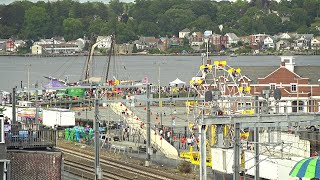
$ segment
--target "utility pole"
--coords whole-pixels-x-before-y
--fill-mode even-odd
[[[254,148],[255,152],[255,180],[259,180],[260,179],[259,176],[259,168],[260,170],[259,165],[259,127],[255,127],[254,134],[254,140],[255,144]],[[259,106],[259,102],[258,98],[260,97],[256,96],[255,97],[254,105],[255,114],[259,115],[258,116],[259,119],[260,117]]]
[[[235,135],[234,142],[234,166],[233,170],[234,168],[233,180],[239,180],[240,176],[239,178],[239,171],[240,173],[239,169],[240,165],[239,161],[240,147],[240,125],[239,123],[235,123],[234,128],[235,132],[234,130]]]
[[[99,161],[100,156],[99,139],[99,101],[96,97],[95,102],[95,111],[94,126],[94,130],[95,136],[94,134],[95,142],[94,140],[95,157],[95,180],[103,179],[102,178],[102,173],[100,165],[100,159]]]
[[[147,145],[146,151],[147,149],[146,154],[147,156],[146,157],[145,166],[149,166],[150,164],[150,156],[151,150],[150,143],[151,139],[150,132],[150,100],[149,102],[150,94],[150,86],[151,85],[147,84],[147,91],[146,89],[147,93],[147,142],[146,147]]]

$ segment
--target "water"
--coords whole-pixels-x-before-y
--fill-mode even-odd
[[[85,60],[88,58],[83,56],[67,57],[45,57],[41,58],[37,57],[26,57],[4,56],[0,56],[0,90],[11,91],[16,85],[19,89],[21,80],[22,82],[22,86],[27,88],[28,76],[28,69],[29,67],[30,87],[34,87],[35,83],[46,85],[49,81],[43,77],[45,76],[52,76],[58,78],[64,79],[68,77],[70,82],[74,82],[80,80]],[[120,56],[112,59],[110,68],[109,79],[115,76],[119,79],[141,80],[148,76],[149,82],[158,84],[159,74],[159,65],[160,67],[160,81],[162,86],[167,85],[172,81],[178,78],[188,83],[191,78],[196,75],[199,70],[199,66],[202,62],[201,57],[197,56]],[[276,56],[240,56],[236,57],[221,56],[212,58],[213,60],[227,60],[228,64],[233,67],[242,66],[279,66],[280,62],[280,58]],[[320,56],[296,56],[295,61],[296,65],[301,66],[301,65],[320,66]],[[103,56],[94,57],[94,76],[101,76],[106,68],[107,57]]]

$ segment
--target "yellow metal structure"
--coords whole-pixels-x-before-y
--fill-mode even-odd
[[[190,160],[191,163],[196,165],[200,165],[200,153],[198,152],[193,152],[193,148],[194,147],[190,146],[190,151],[180,152],[180,157],[186,159]],[[212,167],[212,164],[211,153],[207,153],[211,151],[211,150],[210,148],[208,152],[207,150],[206,166],[208,167]]]

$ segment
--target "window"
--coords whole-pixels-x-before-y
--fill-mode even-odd
[[[271,83],[270,85],[270,89],[273,90],[277,89],[276,88],[276,84],[275,83]]]
[[[297,84],[291,84],[291,92],[296,92],[297,90]]]
[[[238,106],[238,110],[251,110],[252,106],[252,103],[251,102],[247,102],[245,103],[241,102],[241,104],[239,101]]]
[[[244,89],[248,87],[248,83],[241,83],[241,85],[243,88]]]

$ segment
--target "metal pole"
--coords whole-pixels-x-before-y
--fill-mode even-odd
[[[99,101],[96,97],[95,102],[95,110],[94,127],[94,131],[95,135],[94,136],[95,140],[94,140],[95,158],[95,180],[103,179],[102,178],[102,174],[100,164],[99,158],[100,156],[99,139],[99,106]]]
[[[161,78],[160,69],[160,63],[158,64],[159,66],[158,65],[159,75],[159,81],[158,79],[159,87],[159,107],[162,107],[162,102],[160,101],[161,97],[161,89],[160,76]]]
[[[254,148],[255,152],[255,180],[259,180],[260,179],[259,176],[259,168],[260,170],[259,165],[259,128],[257,127],[255,127],[254,136],[254,140],[255,144]],[[259,106],[259,102],[258,98],[260,97],[256,96],[255,97],[255,103],[254,101],[255,107],[255,115],[256,113],[258,115],[258,119],[260,117]]]
[[[27,98],[28,96],[28,101],[30,101],[30,76],[29,78],[30,74],[30,66],[32,65],[28,64],[28,68],[27,79],[28,79],[27,82],[28,80],[27,84],[28,82],[27,87],[28,89],[27,94],[28,92],[27,96],[28,94]]]
[[[206,166],[206,133],[205,131],[206,125],[201,125],[201,130],[200,134],[201,132],[200,143],[200,178],[201,180],[205,180],[207,179]],[[203,117],[202,115],[202,119],[203,121]]]
[[[12,124],[16,124],[16,90],[17,89],[13,88],[12,95]]]
[[[145,166],[149,166],[150,164],[150,155],[151,151],[150,144],[151,139],[150,134],[151,134],[150,131],[150,100],[149,102],[150,94],[150,86],[151,85],[147,84],[147,100],[148,98],[147,105],[147,142],[146,146],[147,144],[147,149],[146,153],[147,157],[146,156]]]
[[[39,124],[39,119],[38,121],[39,116],[38,111],[38,90],[36,90],[35,107],[36,105],[35,119],[35,124]]]
[[[161,129],[163,129],[163,122],[162,119],[163,121],[162,117],[163,119],[162,114],[163,113],[162,111],[160,115],[161,123]]]
[[[240,125],[239,123],[235,123],[235,127],[234,128],[235,132],[233,133],[235,133],[234,146],[234,167],[233,180],[239,180],[240,176],[239,175],[240,170],[239,172],[240,162],[239,163],[240,146]]]

